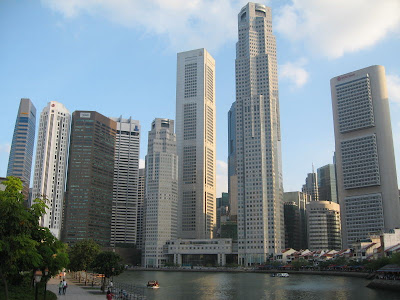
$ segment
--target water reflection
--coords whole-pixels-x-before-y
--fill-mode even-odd
[[[215,273],[197,272],[127,271],[114,280],[121,282],[143,286],[150,280],[157,280],[160,284],[160,289],[156,290],[146,289],[146,295],[148,299],[163,300],[176,299],[203,300],[218,299],[222,300],[239,299],[250,300],[257,299],[280,300],[357,300],[365,300],[400,299],[399,295],[395,292],[388,291],[374,290],[364,287],[369,282],[364,279],[347,277],[308,275],[292,275],[288,278],[273,278],[263,273]]]

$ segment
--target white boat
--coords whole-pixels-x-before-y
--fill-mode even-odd
[[[277,272],[276,277],[289,277],[289,274],[287,273],[278,273]]]

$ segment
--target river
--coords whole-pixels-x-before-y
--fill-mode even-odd
[[[290,274],[289,278],[270,277],[270,274],[264,273],[196,272],[137,271],[136,271],[126,271],[113,280],[117,282],[145,286],[148,280],[157,280],[160,285],[160,289],[145,289],[146,299],[175,300],[208,300],[219,299],[223,300],[234,299],[254,300],[259,299],[284,300],[328,300],[332,299],[345,300],[381,300],[400,299],[400,295],[398,292],[370,289],[366,287],[368,280],[360,278],[331,276]]]

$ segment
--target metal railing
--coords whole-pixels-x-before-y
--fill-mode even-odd
[[[142,286],[136,286],[132,284],[128,284],[116,282],[113,282],[113,285],[112,292],[114,295],[113,299],[134,300],[132,299],[146,300],[145,291],[146,288]]]

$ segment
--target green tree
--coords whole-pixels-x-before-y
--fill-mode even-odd
[[[306,260],[301,258],[301,259],[293,261],[292,261],[291,265],[297,270],[299,270],[301,267],[309,265],[309,262]]]
[[[67,265],[68,261],[64,245],[52,236],[48,228],[39,227],[39,219],[45,212],[46,205],[42,199],[36,199],[30,208],[26,208],[23,203],[23,196],[20,191],[22,190],[22,183],[20,179],[13,177],[8,177],[3,183],[6,187],[4,191],[0,191],[0,276],[2,280],[6,299],[8,299],[8,281],[14,281],[21,278],[21,272],[26,271],[33,271],[36,269],[49,269],[49,275],[51,275]]]
[[[93,270],[100,274],[104,274],[104,277],[102,281],[102,289],[104,292],[105,286],[105,278],[109,278],[112,276],[116,276],[120,274],[124,271],[124,267],[121,263],[122,259],[120,255],[111,251],[105,251],[98,254],[95,259],[92,265],[93,266]]]
[[[70,270],[75,272],[82,271],[87,271],[90,267],[96,257],[100,252],[100,246],[95,242],[91,239],[87,239],[78,242],[68,250],[69,258],[70,262],[69,267]],[[80,282],[80,276],[79,279]]]

